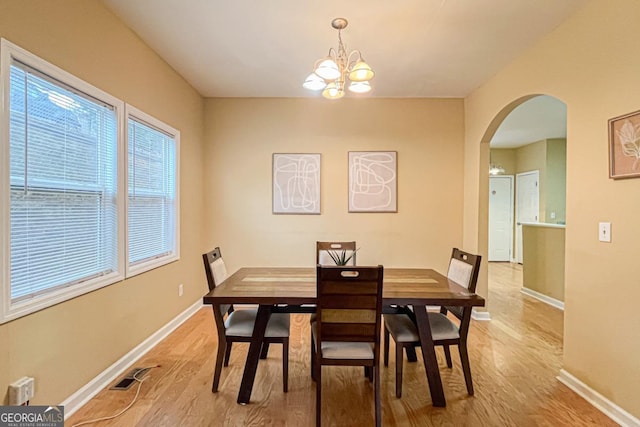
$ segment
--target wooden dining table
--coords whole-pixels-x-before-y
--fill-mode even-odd
[[[241,405],[249,403],[266,327],[272,312],[308,312],[309,305],[316,304],[316,268],[283,268],[279,267],[257,268],[252,267],[240,269],[203,297],[204,304],[214,305],[231,304],[258,304],[259,306],[237,401]],[[445,407],[446,403],[437,361],[426,306],[484,306],[484,299],[432,269],[396,268],[385,268],[383,287],[383,313],[395,311],[394,306],[403,306],[412,305],[419,334],[423,359],[433,405],[439,407]]]

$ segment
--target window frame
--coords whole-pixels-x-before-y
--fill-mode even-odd
[[[124,116],[125,106],[124,102],[10,42],[3,38],[0,43],[0,117],[0,243],[2,250],[0,257],[0,288],[1,294],[0,315],[0,324],[7,322],[68,300],[123,280],[125,276],[124,254],[126,242],[125,226],[126,216],[125,184],[124,141],[122,134],[125,121]],[[117,247],[118,255],[116,271],[77,283],[69,283],[56,289],[14,302],[11,301],[11,241],[10,155],[10,69],[13,61],[18,61],[57,81],[66,86],[113,107],[116,117],[116,148],[117,158],[116,175],[117,187],[116,200],[117,222]]]
[[[137,108],[129,104],[126,104],[123,136],[124,141],[124,165],[126,166],[124,176],[126,182],[125,191],[125,202],[126,206],[125,211],[126,230],[125,261],[125,274],[127,278],[132,277],[145,272],[179,260],[180,258],[180,132],[174,128]],[[140,262],[132,265],[129,258],[129,227],[128,218],[129,206],[128,183],[129,169],[128,171],[129,159],[129,133],[128,128],[130,119],[148,125],[148,126],[168,135],[173,139],[175,146],[175,157],[174,161],[175,165],[175,181],[174,185],[175,189],[174,208],[175,215],[174,232],[174,247],[173,252],[167,255]]]

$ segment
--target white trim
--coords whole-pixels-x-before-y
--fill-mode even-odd
[[[556,378],[565,385],[582,397],[588,402],[606,415],[614,421],[624,427],[640,427],[640,420],[599,393],[563,369],[561,369],[559,374]]]
[[[10,153],[9,111],[10,85],[11,44],[3,37],[0,41],[0,158],[0,323],[4,323],[6,315],[11,310],[10,238],[10,161],[9,157]]]
[[[521,289],[522,293],[554,307],[564,311],[564,302],[553,298],[531,289],[523,286]]]
[[[172,332],[197,312],[203,305],[201,300],[199,300],[154,333],[129,352],[103,371],[97,376],[66,399],[61,403],[65,408],[65,420],[72,415],[99,392],[120,375],[133,363],[149,351]]]
[[[490,313],[487,311],[479,311],[475,308],[472,309],[472,314],[471,318],[474,320],[481,321],[489,321],[491,320]]]
[[[534,227],[551,228],[556,228],[565,229],[567,225],[563,224],[549,223],[538,222],[534,223],[528,222],[523,222],[520,224]]]

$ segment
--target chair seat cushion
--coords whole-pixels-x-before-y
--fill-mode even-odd
[[[417,329],[408,315],[404,314],[386,314],[383,316],[386,327],[394,338],[396,342],[403,343],[420,341]]]
[[[322,357],[328,359],[374,359],[374,344],[366,342],[326,342],[322,342],[321,351]],[[317,341],[317,323],[313,322],[311,326],[312,334],[316,343]]]
[[[451,320],[445,315],[440,313],[439,313],[428,313],[431,330],[434,341],[452,339],[456,339],[460,338],[458,326]]]
[[[257,314],[257,309],[243,309],[232,312],[225,321],[226,335],[230,336],[251,337],[253,330]],[[273,313],[266,328],[265,337],[272,338],[289,336],[290,322],[290,315],[286,313]]]
[[[385,325],[397,342],[405,343],[408,342],[419,342],[419,337],[418,332],[416,327],[407,314],[394,314],[392,315],[384,315]],[[458,326],[445,315],[438,313],[428,312],[429,319],[433,340],[435,341],[459,338],[459,331]]]

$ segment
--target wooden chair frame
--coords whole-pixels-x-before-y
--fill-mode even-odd
[[[225,325],[225,316],[230,316],[234,311],[233,303],[228,305],[212,305],[218,338],[218,347],[215,366],[212,388],[212,392],[217,392],[221,375],[222,366],[228,366],[233,342],[251,342],[251,337],[227,335]],[[278,343],[283,345],[282,355],[283,361],[283,391],[288,392],[288,368],[289,337],[264,337],[261,355],[262,359],[266,358],[268,350],[269,343]],[[217,286],[210,265],[216,260],[222,257],[220,248],[216,247],[215,249],[202,255],[209,289],[212,290]]]
[[[381,426],[379,354],[380,350],[380,337],[382,302],[383,266],[373,267],[323,266],[317,265],[317,317],[314,325],[315,333],[312,337],[312,376],[316,383],[316,426],[321,426],[322,386],[322,365],[357,366],[364,366],[369,380],[373,381],[375,402],[375,418],[376,426]],[[322,342],[370,343],[373,347],[373,358],[339,358],[323,357]]]
[[[459,320],[459,338],[455,339],[438,340],[434,340],[434,346],[442,346],[444,351],[447,367],[452,369],[452,363],[450,351],[450,345],[457,345],[459,350],[461,363],[464,375],[467,390],[469,395],[473,395],[474,392],[467,346],[467,339],[472,312],[472,307],[443,307],[440,308],[440,313],[446,316],[449,311]],[[403,350],[415,354],[415,347],[420,346],[420,341],[408,342],[398,342],[397,337],[393,336],[396,346],[396,397],[400,398],[402,394],[403,360]],[[472,266],[472,270],[468,286],[469,292],[475,292],[481,261],[481,256],[472,254],[462,251],[457,248],[453,248],[452,252],[451,259],[456,259]],[[392,334],[385,324],[384,329],[384,367],[388,366],[389,354],[389,336]],[[401,311],[412,319],[415,325],[415,315],[412,310],[407,307],[403,307]]]
[[[340,251],[344,250],[353,252],[349,265],[355,266],[357,265],[356,260],[356,241],[342,242],[326,242],[316,241],[316,264],[320,264],[320,255],[321,251]]]

